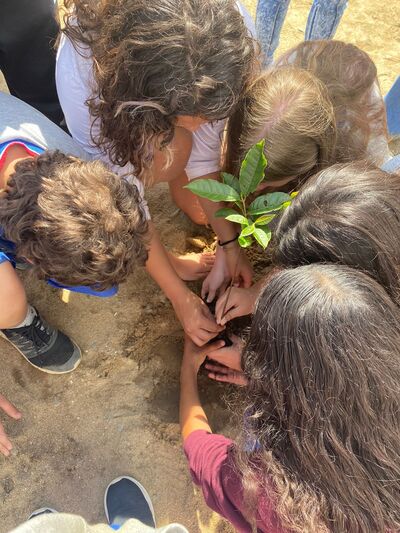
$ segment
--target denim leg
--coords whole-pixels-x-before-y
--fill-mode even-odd
[[[279,40],[280,34],[286,15],[289,6],[290,0],[258,0],[256,15],[256,27],[258,39],[259,39],[264,57],[262,65],[267,66],[272,63],[274,54],[279,44]]]
[[[400,135],[400,75],[394,83],[392,87],[388,93],[385,97],[385,101],[387,116],[387,121],[389,133],[394,136]]]
[[[314,0],[309,14],[305,34],[305,40],[331,39],[334,35],[344,12],[348,4],[348,0]]]

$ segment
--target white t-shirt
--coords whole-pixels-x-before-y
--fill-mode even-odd
[[[60,101],[70,133],[80,147],[93,157],[100,158],[110,166],[114,172],[125,177],[134,182],[143,197],[144,190],[142,182],[134,177],[133,168],[130,163],[122,167],[111,163],[107,152],[102,150],[93,144],[92,137],[96,137],[97,124],[92,125],[92,120],[85,102],[93,93],[92,59],[88,47],[79,45],[79,53],[63,33],[57,54],[56,73],[57,90]],[[187,176],[191,180],[220,170],[221,155],[222,133],[225,127],[225,121],[203,124],[193,135],[192,151],[186,169]],[[242,14],[249,32],[252,36],[256,35],[254,22],[250,14],[241,4],[237,2],[238,11]]]

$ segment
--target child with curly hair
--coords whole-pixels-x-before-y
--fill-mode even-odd
[[[49,325],[27,301],[24,288],[13,267],[17,264],[28,265],[39,278],[45,279],[54,286],[100,296],[110,295],[116,292],[116,285],[125,280],[137,265],[143,266],[147,259],[147,236],[148,230],[145,209],[135,186],[118,177],[98,161],[84,161],[75,156],[85,155],[69,136],[40,113],[12,96],[0,92],[0,302],[0,334],[13,344],[32,366],[49,373],[65,373],[74,370],[79,363],[81,356],[79,348],[68,336]]]
[[[56,75],[58,93],[69,130],[74,138],[85,151],[100,157],[112,164],[115,171],[134,180],[139,188],[162,181],[168,182],[173,199],[196,223],[211,223],[222,245],[218,251],[219,262],[245,286],[251,285],[252,267],[243,253],[235,270],[239,248],[235,242],[236,230],[232,223],[213,217],[220,205],[207,200],[198,201],[192,193],[182,187],[190,180],[205,177],[218,180],[221,166],[221,142],[226,118],[232,114],[256,67],[256,47],[247,27],[254,31],[253,22],[242,6],[233,0],[160,0],[155,3],[144,0],[70,0],[65,3],[70,8],[58,51]],[[147,270],[169,298],[184,329],[199,346],[216,335],[220,329],[203,301],[191,292],[182,281],[206,276],[212,265],[186,261],[166,253],[150,221],[151,240]]]

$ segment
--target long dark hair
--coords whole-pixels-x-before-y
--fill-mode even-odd
[[[249,382],[244,392],[244,410],[249,418],[235,449],[237,467],[243,477],[244,495],[250,510],[255,502],[265,497],[272,501],[282,527],[300,533],[381,533],[400,530],[400,310],[380,285],[367,275],[345,266],[315,264],[282,271],[276,275],[265,288],[258,302],[247,344],[242,357],[242,365]],[[257,439],[258,449],[250,453],[242,446],[249,437]]]
[[[360,269],[373,277],[400,303],[400,175],[387,173],[369,164],[359,162],[343,165],[339,164],[331,166],[308,180],[292,203],[282,214],[274,234],[274,262],[281,267],[290,267],[319,262],[339,263]]]

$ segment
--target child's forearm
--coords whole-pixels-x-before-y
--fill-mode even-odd
[[[151,237],[151,243],[148,260],[146,264],[147,270],[169,299],[182,326],[185,331],[197,346],[202,346],[219,333],[223,328],[217,325],[214,318],[201,298],[188,289],[184,283],[178,276],[171,264],[167,254],[154,228],[150,225]]]
[[[168,258],[167,252],[161,242],[157,231],[151,221],[149,224],[149,230],[151,234],[150,247],[148,259],[146,264],[146,268],[150,275],[163,291],[172,304],[187,295],[188,289],[182,280],[177,275]]]
[[[197,430],[203,430],[211,433],[211,429],[207,417],[201,404],[198,392],[197,376],[197,372],[185,359],[182,364],[181,373],[180,413],[180,424],[182,437],[184,442],[190,434]]]

